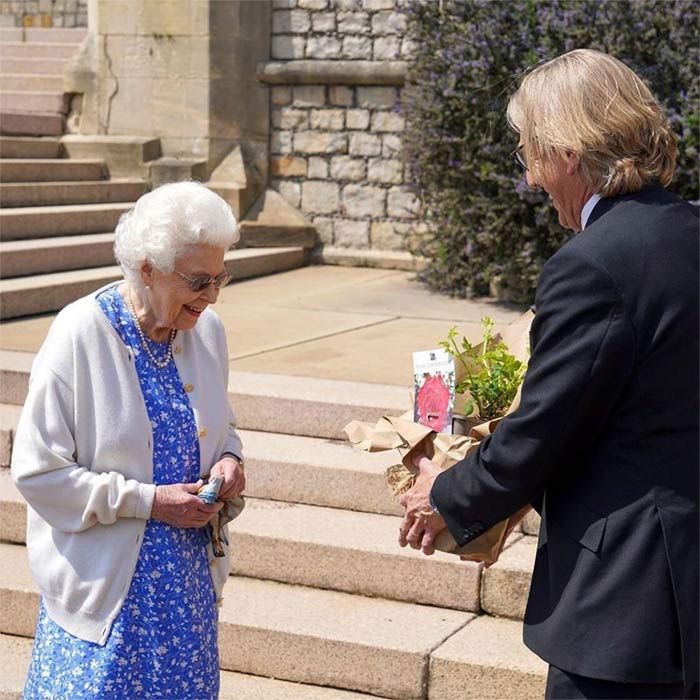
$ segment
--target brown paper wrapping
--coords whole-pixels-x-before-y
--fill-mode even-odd
[[[353,420],[344,429],[351,444],[358,449],[369,452],[376,452],[397,449],[401,455],[401,463],[388,468],[386,474],[387,483],[396,497],[413,486],[417,470],[413,465],[412,457],[414,453],[425,453],[440,469],[448,469],[476,448],[482,439],[494,431],[501,419],[496,419],[473,426],[467,435],[462,436],[437,433],[428,427],[413,422],[412,411],[398,417],[382,416],[375,425]],[[435,548],[441,551],[457,554],[464,559],[492,564],[498,558],[509,529],[509,518],[498,523],[474,540],[460,548],[447,528],[436,537]],[[527,363],[529,348],[529,328],[534,315],[528,311],[505,330],[500,337],[515,357]],[[516,410],[520,400],[519,391],[505,415]]]

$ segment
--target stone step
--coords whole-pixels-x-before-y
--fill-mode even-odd
[[[221,671],[219,700],[362,700],[370,700],[377,697],[355,692],[278,680],[228,671]],[[0,634],[0,664],[4,670],[0,679],[0,700],[22,700],[23,688],[31,657],[33,641],[29,638]]]
[[[23,39],[2,39],[9,41],[17,41],[22,40],[26,42],[55,43],[66,43],[79,45],[88,32],[85,28],[60,28],[56,27],[46,28],[36,28],[28,27],[23,30]]]
[[[56,272],[116,265],[113,249],[114,241],[114,233],[98,233],[28,240],[0,241],[0,267],[3,279]]]
[[[537,548],[537,537],[525,535],[518,539],[502,553],[497,563],[484,571],[482,575],[481,594],[481,605],[484,611],[495,616],[523,620],[525,612]]]
[[[484,615],[477,617],[432,652],[430,663],[427,696],[429,700],[501,700],[505,698],[521,700],[540,700],[544,695],[548,665],[525,647],[522,641],[522,623],[509,620],[502,620]]]
[[[9,58],[24,58],[67,59],[71,57],[78,49],[78,45],[73,42],[70,43],[50,41],[33,41],[29,42],[11,41],[3,41],[0,50],[4,59]],[[7,72],[3,65],[2,72]],[[55,73],[54,69],[49,73]]]
[[[61,91],[32,91],[26,90],[16,91],[1,90],[0,95],[0,112],[26,112],[49,113],[66,114],[70,98]]]
[[[0,91],[48,91],[56,93],[63,93],[63,77],[61,74],[43,75],[36,75],[14,74],[5,73],[0,75]]]
[[[447,638],[462,629],[474,616],[469,613],[259,580],[231,577],[225,586],[219,614],[219,648],[221,669],[317,685],[330,685],[404,700],[423,697],[430,653]],[[0,633],[28,637],[34,634],[40,596],[29,573],[25,547],[0,543]]]
[[[28,112],[22,112],[0,111],[0,134],[6,135],[29,136],[56,136],[62,134],[65,122],[63,114],[50,113],[44,114]],[[46,178],[39,177],[35,179],[56,179],[52,177]],[[0,170],[4,169],[0,163]],[[0,64],[0,72],[2,69],[2,64]]]
[[[27,207],[0,209],[0,229],[4,241],[18,240],[114,231],[121,215],[134,207],[134,202],[117,202],[111,203]]]
[[[12,137],[4,136],[0,138],[0,158],[38,159],[56,159],[60,157],[61,151],[61,146],[59,140],[50,138]],[[33,183],[28,186],[34,186]]]
[[[99,160],[79,159],[72,159],[4,158],[0,160],[0,181],[4,183],[29,182],[27,183],[44,182],[73,181],[92,181],[104,179],[106,175],[106,171],[103,161]]]
[[[90,181],[23,183],[0,183],[0,208],[49,206],[77,204],[129,202],[134,201],[147,191],[148,184],[139,180],[127,181],[100,180]]]
[[[59,310],[65,305],[110,282],[121,279],[122,275],[119,266],[110,266],[76,271],[63,272],[0,280],[0,319],[7,319]],[[305,264],[305,253],[303,248],[294,247],[234,250],[226,253],[225,264],[230,273],[237,279],[260,276],[297,268]]]
[[[62,58],[26,57],[6,56],[0,48],[0,73],[7,74],[36,75],[54,75],[61,72],[68,59]]]

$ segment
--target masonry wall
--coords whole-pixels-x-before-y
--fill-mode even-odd
[[[88,0],[0,0],[0,25],[5,26],[64,27],[70,28],[77,27],[87,27],[87,8]]]
[[[360,250],[403,250],[414,229],[419,203],[407,186],[406,165],[402,156],[402,135],[405,123],[401,108],[403,87],[390,85],[310,84],[306,85],[276,85],[271,88],[271,126],[270,159],[271,184],[293,205],[300,208],[317,229],[321,242],[329,246]],[[272,61],[358,62],[358,76],[361,63],[406,61],[411,55],[411,43],[405,36],[406,20],[400,9],[405,0],[273,0]]]

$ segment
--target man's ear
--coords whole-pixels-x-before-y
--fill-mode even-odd
[[[566,171],[567,175],[574,175],[578,172],[580,164],[580,157],[576,154],[571,152],[567,152],[565,158],[566,167]]]

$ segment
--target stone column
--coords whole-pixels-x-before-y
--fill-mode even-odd
[[[82,135],[139,136],[160,138],[163,156],[206,161],[207,176],[239,145],[245,158],[261,170],[261,178],[266,176],[268,128],[268,98],[266,88],[255,80],[255,66],[269,57],[271,10],[267,0],[89,0],[88,34],[81,55],[67,76],[68,89],[85,95],[78,130]]]

